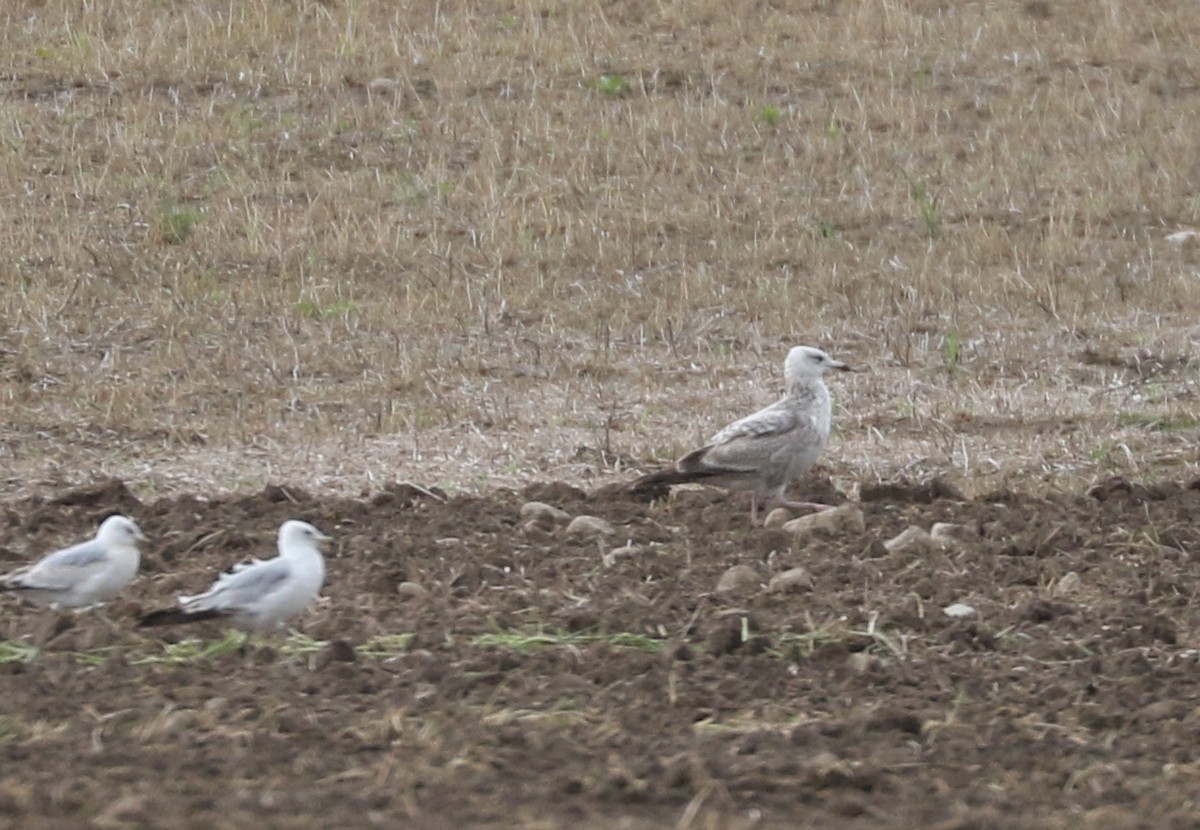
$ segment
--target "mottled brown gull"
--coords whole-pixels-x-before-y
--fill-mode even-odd
[[[10,591],[35,603],[58,608],[82,608],[101,604],[118,596],[137,574],[140,564],[137,542],[146,539],[133,519],[120,515],[112,515],[102,522],[93,539],[49,554],[33,565],[21,568],[0,578],[0,591]]]
[[[325,566],[318,544],[329,539],[312,524],[290,519],[281,525],[278,535],[278,557],[236,565],[228,572],[220,574],[210,589],[198,595],[179,597],[179,607],[154,611],[141,618],[138,624],[142,627],[187,623],[222,617],[243,631],[268,631],[280,628],[287,620],[305,610],[316,598],[324,582]]]
[[[672,468],[644,476],[633,483],[633,490],[642,491],[658,486],[686,483],[712,484],[731,490],[751,490],[751,520],[757,522],[759,502],[772,499],[789,508],[823,510],[830,506],[818,503],[786,501],[783,493],[790,482],[808,472],[818,459],[829,437],[831,426],[831,398],[821,377],[830,370],[849,371],[846,364],[813,347],[797,346],[790,350],[784,365],[785,395],[772,405],[730,424],[714,435],[710,442],[678,459]]]

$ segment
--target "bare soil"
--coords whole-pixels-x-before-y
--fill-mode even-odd
[[[686,490],[647,505],[608,488],[590,494],[561,483],[439,501],[398,485],[365,500],[319,497],[275,486],[253,496],[140,502],[120,481],[6,503],[0,516],[0,565],[14,564],[41,547],[90,532],[100,517],[117,509],[135,515],[152,540],[130,597],[97,612],[61,615],[4,601],[1,633],[9,640],[42,642],[40,655],[0,666],[0,826],[12,827],[320,828],[358,826],[469,827],[1090,827],[1195,827],[1200,808],[1200,619],[1194,561],[1200,491],[1184,483],[1148,487],[1113,478],[1085,493],[1038,497],[1005,491],[961,501],[927,482],[863,491],[864,532],[799,539],[777,528],[750,527],[745,504],[712,490]],[[319,643],[303,654],[295,638],[255,641],[232,653],[177,662],[143,662],[166,646],[133,628],[138,612],[205,585],[215,571],[246,555],[267,555],[279,521],[302,517],[335,534],[325,600],[296,626]],[[563,521],[527,524],[519,513],[528,499],[608,520],[616,532],[599,540],[567,535]],[[959,525],[950,548],[893,554],[882,544],[910,526],[940,523]],[[720,594],[717,581],[733,565],[747,565],[759,578]],[[383,654],[365,645],[399,631],[413,634],[408,646]],[[768,590],[771,577],[794,567],[807,573],[787,590]],[[162,634],[220,639],[219,625]],[[971,605],[976,615],[954,620],[942,610],[956,602]],[[545,638],[500,641],[517,633]]]

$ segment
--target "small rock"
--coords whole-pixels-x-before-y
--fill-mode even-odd
[[[1179,245],[1200,240],[1200,232],[1188,229],[1171,233],[1164,237],[1165,241]]]
[[[884,543],[884,547],[892,554],[909,555],[920,555],[929,553],[933,547],[933,541],[930,533],[917,526],[910,526],[895,537]]]
[[[394,91],[398,86],[398,82],[396,79],[384,77],[377,77],[367,83],[367,88],[370,92],[379,93]]]
[[[310,658],[309,666],[311,670],[318,671],[335,662],[350,663],[357,661],[357,656],[353,646],[345,640],[333,640]]]
[[[565,511],[543,502],[537,501],[530,501],[525,503],[520,507],[519,514],[522,520],[540,522],[552,525],[567,521],[571,517]]]
[[[581,515],[574,518],[567,526],[565,532],[569,536],[581,536],[587,538],[610,535],[614,533],[615,529],[612,524],[602,518],[586,515]]]
[[[796,567],[771,576],[768,586],[768,591],[774,593],[783,593],[797,591],[811,591],[815,585],[811,576],[804,568]]]
[[[764,520],[764,527],[781,527],[787,523],[791,518],[791,514],[786,508],[780,507],[772,510],[768,513]]]
[[[1058,579],[1054,586],[1053,593],[1057,596],[1063,596],[1077,593],[1081,590],[1083,585],[1082,580],[1077,572],[1070,571]]]
[[[674,647],[669,649],[668,653],[671,659],[684,662],[693,660],[695,656],[695,652],[691,645],[686,642],[679,642]]]
[[[705,652],[711,655],[720,656],[747,648],[752,654],[763,639],[756,634],[758,626],[755,620],[743,609],[730,609],[730,613],[723,613],[716,616],[705,638]]]
[[[45,646],[49,641],[61,634],[73,628],[75,624],[73,615],[53,611],[43,614],[39,624],[38,624],[32,637],[32,643],[40,648]]]
[[[637,555],[641,552],[641,548],[630,543],[626,543],[625,545],[612,549],[603,555],[602,559],[604,567],[609,567],[613,566],[618,558]]]
[[[964,619],[974,616],[977,612],[975,608],[964,603],[954,603],[942,609],[945,615],[953,619]]]
[[[930,536],[935,546],[943,550],[952,550],[961,548],[965,540],[973,535],[972,531],[965,526],[951,523],[935,523],[930,529]]]
[[[1106,805],[1089,810],[1082,816],[1082,827],[1086,830],[1134,830],[1143,825],[1140,816],[1126,808],[1116,805]]]
[[[822,532],[836,535],[842,533],[862,533],[865,529],[865,519],[861,509],[856,504],[845,504],[838,507],[810,514],[787,522],[782,526],[783,530],[799,536],[804,536]]]
[[[1141,721],[1152,721],[1168,719],[1179,719],[1184,713],[1185,704],[1175,700],[1159,700],[1141,707],[1136,714]]]
[[[528,520],[520,524],[520,529],[523,535],[534,537],[534,541],[541,542],[548,542],[553,538],[550,532],[550,528],[543,522],[536,520]]]
[[[241,651],[253,665],[269,665],[275,663],[279,657],[278,651],[275,647],[268,645],[261,646],[256,648],[243,645]],[[323,648],[322,652],[318,652],[314,657],[327,650]],[[248,655],[246,652],[248,647],[250,649]]]
[[[740,564],[729,567],[720,578],[715,590],[719,594],[729,594],[753,587],[757,587],[760,583],[758,572],[754,567],[746,564]]]
[[[847,658],[847,666],[850,671],[855,674],[865,674],[878,662],[878,658],[867,652],[861,651],[851,653]]]
[[[1061,616],[1073,613],[1073,609],[1070,605],[1050,601],[1040,598],[1035,598],[1024,605],[1020,610],[1019,618],[1030,622],[1039,623],[1048,622]]]
[[[418,583],[410,581],[402,581],[396,587],[396,593],[402,596],[413,598],[421,598],[429,596],[430,592],[422,585]]]

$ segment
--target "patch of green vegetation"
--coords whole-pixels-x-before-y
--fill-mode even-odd
[[[351,301],[339,301],[324,305],[320,305],[307,301],[301,301],[296,304],[297,309],[304,316],[314,319],[321,319],[329,316],[348,313],[357,310],[357,304]]]
[[[948,370],[952,373],[956,372],[960,365],[960,361],[961,357],[959,333],[957,329],[950,329],[943,340],[942,351],[943,360]]]
[[[774,127],[779,123],[782,117],[781,111],[778,106],[770,105],[766,105],[759,110],[757,117],[760,122],[767,126]]]
[[[382,634],[374,636],[356,648],[356,653],[364,657],[376,659],[386,659],[408,651],[414,637],[412,633],[398,633],[396,634]]]
[[[629,84],[627,80],[623,75],[616,73],[610,74],[603,74],[598,77],[595,82],[595,88],[601,93],[609,97],[620,97],[626,94],[629,90]]]
[[[109,657],[109,649],[102,648],[87,651],[74,653],[75,661],[81,665],[94,666],[100,666],[105,664]]]
[[[25,735],[29,728],[26,722],[20,715],[14,714],[0,714],[0,744],[2,744],[19,739]]]
[[[1090,450],[1088,454],[1089,458],[1094,462],[1107,464],[1114,463],[1113,454],[1118,445],[1113,441],[1105,441]]]
[[[328,644],[325,640],[318,640],[300,632],[292,630],[287,639],[277,645],[278,652],[287,657],[305,657],[318,652]]]
[[[0,664],[21,662],[26,663],[31,662],[39,656],[41,650],[36,646],[27,642],[16,640],[5,640],[0,642]]]
[[[913,74],[914,87],[928,87],[932,85],[933,71],[933,67],[931,61],[927,59]]]
[[[787,632],[778,637],[771,651],[775,656],[782,657],[798,662],[809,658],[824,646],[845,645],[855,638],[847,628],[832,623],[811,628],[803,633]]]
[[[230,630],[222,638],[215,640],[187,639],[172,643],[163,643],[158,651],[146,651],[130,656],[130,665],[187,664],[226,656],[256,644],[256,638],[235,630]],[[378,634],[355,648],[357,654],[368,659],[386,659],[407,651],[414,635],[410,633]],[[293,631],[283,641],[271,640],[266,641],[285,659],[303,658],[318,652],[329,644],[325,641],[316,639],[302,633]],[[29,642],[18,640],[0,641],[0,664],[16,662],[33,662],[42,654],[41,649]],[[111,647],[70,653],[78,664],[88,666],[99,666],[108,661],[112,651]],[[160,646],[156,641],[145,640],[141,643],[147,647]]]
[[[934,198],[929,192],[926,183],[909,180],[909,184],[911,197],[918,207],[919,213],[927,228],[930,238],[936,238],[940,235],[941,227],[941,218]]]
[[[883,653],[901,661],[907,657],[907,641],[904,636],[886,632],[877,626],[877,617],[873,615],[864,629],[848,628],[842,620],[833,620],[818,625],[808,620],[806,631],[799,633],[787,631],[779,636],[770,652],[777,656],[797,661],[809,658],[824,647],[835,646],[852,651],[865,651],[873,653]]]
[[[248,636],[244,633],[232,629],[221,640],[207,641],[195,639],[187,639],[172,643],[163,643],[163,653],[136,657],[130,661],[132,665],[184,663],[194,662],[235,653],[247,644]]]
[[[171,245],[178,245],[184,243],[192,234],[199,217],[197,212],[175,206],[164,210],[158,215],[155,224],[161,242]]]
[[[619,632],[608,634],[600,634],[576,632],[564,632],[548,633],[540,630],[533,633],[511,631],[480,635],[472,641],[472,645],[479,647],[500,647],[509,648],[523,654],[529,653],[542,648],[564,648],[577,647],[602,642],[617,648],[625,648],[657,653],[662,650],[664,644],[662,640],[627,632]]]

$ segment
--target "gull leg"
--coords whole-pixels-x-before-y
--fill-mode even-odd
[[[753,526],[757,524],[757,491],[751,491],[751,522]]]

